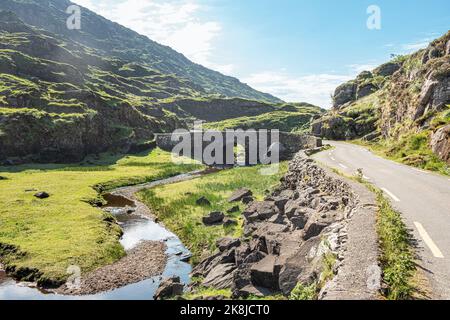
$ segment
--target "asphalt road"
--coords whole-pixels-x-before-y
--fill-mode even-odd
[[[418,244],[417,252],[421,261],[420,265],[425,271],[433,291],[433,298],[450,300],[450,178],[433,173],[417,169],[384,159],[359,146],[342,142],[325,142],[333,145],[335,149],[316,154],[314,158],[330,167],[338,169],[347,174],[354,174],[358,168],[362,168],[366,180],[373,183],[384,191],[394,207],[403,214],[405,222],[410,229]]]

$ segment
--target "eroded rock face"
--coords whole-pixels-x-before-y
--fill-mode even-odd
[[[450,164],[450,124],[449,124],[433,133],[431,141],[431,147],[433,151],[438,157],[444,161],[445,161]]]
[[[207,258],[194,268],[193,275],[206,278],[201,285],[219,288],[231,288],[235,298],[251,295],[262,296],[278,293],[288,295],[299,282],[305,285],[309,285],[320,277],[323,268],[322,257],[328,252],[337,252],[344,245],[335,230],[341,230],[343,222],[357,202],[350,188],[345,182],[331,177],[310,159],[298,154],[290,164],[289,171],[282,180],[281,186],[263,201],[253,202],[243,211],[244,219],[245,238],[241,239],[224,238],[217,241],[218,252]]]
[[[377,75],[379,75],[384,77],[393,75],[394,73],[400,69],[402,65],[401,63],[389,62],[388,62],[375,69],[374,72]]]
[[[335,90],[334,97],[334,103],[333,108],[338,109],[343,105],[356,99],[356,93],[357,87],[355,83],[353,82],[349,82],[341,85]]]

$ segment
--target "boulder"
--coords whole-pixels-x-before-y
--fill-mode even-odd
[[[211,287],[217,289],[224,289],[232,287],[234,277],[234,273],[236,269],[235,264],[220,264],[214,268],[209,272],[207,276],[202,282],[202,286],[207,287]]]
[[[220,252],[223,252],[228,250],[232,248],[238,247],[242,244],[241,243],[240,239],[237,239],[226,237],[218,240],[217,240],[216,244]]]
[[[286,204],[284,208],[284,212],[287,217],[290,218],[296,214],[301,208],[301,207],[298,201],[293,200],[289,200]]]
[[[334,109],[338,109],[343,105],[356,99],[356,84],[352,81],[340,85],[337,89],[336,89],[333,97],[334,103],[333,107]]]
[[[430,145],[433,152],[442,160],[450,164],[450,124],[439,129],[432,134],[431,141]]]
[[[183,293],[184,287],[184,285],[180,283],[180,278],[178,277],[173,277],[168,279],[167,279],[162,282],[161,283],[154,296],[155,301],[156,300],[161,300],[184,294]]]
[[[384,77],[390,76],[392,75],[401,68],[401,63],[389,62],[380,66],[374,70],[374,74],[377,75]]]
[[[0,176],[0,181],[2,180],[6,180],[9,178],[2,176]]]
[[[228,201],[231,202],[237,202],[241,201],[246,197],[252,196],[253,194],[251,190],[244,188],[237,190],[229,197]]]
[[[233,207],[228,210],[227,211],[228,214],[236,213],[240,211],[240,207],[239,206],[235,206]]]
[[[253,202],[254,200],[253,196],[247,196],[242,199],[242,203],[247,205]]]
[[[278,280],[279,273],[280,267],[277,263],[277,257],[273,255],[268,255],[263,259],[255,264],[250,268],[251,272],[251,281],[254,286],[268,288],[275,291],[279,289]]]
[[[356,95],[357,95],[357,99],[360,99],[369,95],[377,91],[379,89],[373,85],[369,83],[369,84],[362,86],[360,86],[358,87]]]
[[[196,204],[202,206],[211,206],[211,202],[205,197],[203,195],[202,197],[197,200],[196,199]]]
[[[223,225],[224,227],[228,227],[237,226],[238,224],[237,220],[227,217],[225,217],[223,221]]]
[[[220,212],[211,212],[209,215],[202,218],[203,223],[208,226],[214,225],[222,223],[225,217],[224,213]]]
[[[296,285],[300,282],[305,285],[310,285],[319,276],[322,265],[320,262],[321,257],[314,257],[310,260],[311,253],[312,251],[316,252],[316,248],[320,245],[321,240],[320,237],[315,237],[305,242],[293,253],[289,256],[284,258],[284,261],[280,261],[281,267],[278,278],[279,282],[278,285],[283,294],[289,295]]]
[[[273,216],[279,214],[280,210],[275,206],[274,202],[266,201],[260,202],[253,202],[243,213],[244,217],[246,218],[247,222],[251,222],[267,220]]]
[[[326,227],[332,224],[335,220],[336,216],[336,212],[316,212],[309,218],[304,228],[304,234],[303,239],[308,240],[319,235]]]
[[[34,197],[35,197],[39,199],[45,199],[50,197],[50,195],[46,192],[39,192],[35,194],[34,193]]]
[[[248,243],[244,243],[235,249],[235,262],[237,266],[241,265],[251,252],[250,246]]]

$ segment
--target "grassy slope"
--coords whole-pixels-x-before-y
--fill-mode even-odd
[[[297,107],[297,111],[290,110],[288,111],[281,109],[276,111],[267,113],[261,115],[248,117],[241,117],[218,122],[207,123],[205,126],[208,129],[222,130],[229,129],[242,129],[246,130],[251,129],[276,129],[287,132],[299,131],[306,132],[308,131],[313,117],[321,114],[320,108],[314,107],[303,106]]]
[[[383,156],[395,161],[420,168],[441,173],[445,175],[450,175],[450,168],[448,164],[438,158],[430,149],[429,144],[433,131],[443,125],[450,123],[450,104],[447,110],[437,114],[433,114],[433,118],[428,129],[425,129],[419,132],[413,131],[404,133],[397,139],[382,139],[374,142],[370,142],[359,140],[353,142],[368,147],[379,155]]]
[[[261,200],[265,197],[265,191],[277,185],[281,177],[287,170],[287,163],[283,163],[278,174],[266,176],[259,174],[260,166],[231,169],[197,179],[197,180],[159,187],[154,189],[143,191],[140,195],[144,202],[148,204],[165,225],[179,236],[183,243],[187,245],[194,255],[193,262],[198,262],[204,254],[208,254],[215,250],[215,241],[225,235],[242,236],[242,218],[240,211],[230,216],[239,220],[239,226],[225,230],[222,226],[205,227],[202,223],[202,217],[213,211],[220,211],[225,212],[236,204],[228,203],[227,198],[237,189],[244,187],[251,189],[256,197]],[[204,195],[213,205],[204,207],[196,205],[196,200]]]
[[[0,167],[0,175],[8,179],[0,181],[0,243],[17,246],[27,254],[23,257],[11,257],[10,263],[19,267],[37,268],[44,273],[44,277],[63,280],[68,266],[72,264],[79,265],[84,272],[114,261],[123,256],[124,252],[118,241],[119,230],[109,228],[103,220],[105,216],[101,210],[93,207],[84,201],[98,197],[92,186],[100,184],[105,188],[144,182],[193,170],[197,165],[174,166],[170,161],[170,154],[155,149],[152,153],[138,156],[115,157],[107,154],[99,160],[88,160],[92,164],[80,166],[44,165],[30,165],[11,168]],[[33,197],[34,192],[25,192],[26,188],[50,192],[51,198],[40,200]]]

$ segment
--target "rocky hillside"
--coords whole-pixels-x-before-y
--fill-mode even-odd
[[[397,56],[394,60],[379,67],[371,72],[363,72],[354,80],[339,86],[335,91],[333,109],[313,124],[312,131],[315,135],[338,140],[362,138],[369,141],[374,141],[383,146],[388,156],[399,159],[407,163],[421,166],[425,166],[436,157],[450,164],[450,31],[447,34],[431,43],[429,47],[407,56]]]
[[[233,78],[227,77],[189,61],[185,57],[169,48],[158,44],[132,31],[105,19],[83,8],[83,28],[79,31],[67,29],[65,11],[70,2],[63,0],[39,1],[19,1],[5,0],[0,2],[0,122],[0,163],[15,164],[26,162],[68,162],[79,161],[88,154],[109,150],[128,151],[152,141],[154,132],[167,132],[184,125],[186,120],[200,119],[214,121],[230,118],[271,112],[280,100],[252,89]]]
[[[28,24],[58,35],[63,39],[69,42],[75,42],[95,50],[101,56],[113,57],[126,61],[133,61],[162,74],[172,74],[196,84],[202,93],[223,95],[225,97],[236,97],[273,102],[282,102],[271,95],[259,92],[242,83],[237,79],[223,75],[192,62],[181,54],[166,46],[161,45],[133,31],[106,19],[85,8],[82,9],[82,30],[69,30],[66,26],[67,15],[66,10],[72,3],[68,0],[29,0],[25,1],[17,0],[1,0],[0,5],[0,10],[12,11],[23,21]]]

